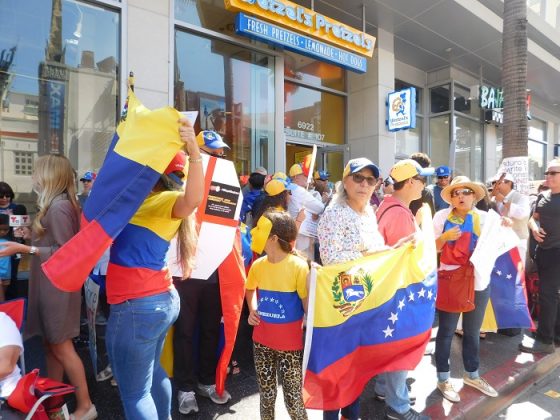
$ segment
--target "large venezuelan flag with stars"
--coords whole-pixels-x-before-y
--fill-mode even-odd
[[[75,291],[80,289],[91,270],[113,240],[124,228],[143,202],[169,163],[183,144],[180,139],[178,121],[182,115],[170,106],[152,111],[144,107],[136,97],[133,92],[129,91],[127,118],[120,123],[82,214],[81,231],[57,251],[42,266],[47,277],[60,289],[66,291]]]
[[[430,338],[434,317],[437,288],[436,267],[436,254],[432,231],[428,228],[422,241],[414,247],[410,244],[388,251],[346,263],[320,268],[316,271],[316,287],[310,286],[310,298],[304,362],[304,401],[307,408],[328,410],[346,406],[359,397],[368,381],[374,376],[382,372],[400,370],[413,370],[421,360],[426,345]]]
[[[496,262],[491,274],[490,287],[490,297],[482,327],[483,330],[490,331],[494,331],[499,328],[528,328],[533,329],[534,325],[528,307],[528,303],[525,279],[525,272],[523,263],[520,256],[518,248],[516,246],[496,259]]]

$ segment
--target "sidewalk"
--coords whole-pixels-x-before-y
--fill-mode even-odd
[[[460,348],[461,338],[455,336],[452,346],[452,381],[460,393],[462,401],[458,404],[453,404],[442,398],[436,387],[436,372],[433,356],[424,356],[418,368],[409,374],[409,380],[412,384],[412,391],[417,397],[415,409],[429,415],[434,419],[477,419],[490,417],[508,405],[526,388],[560,365],[560,349],[554,354],[542,357],[521,353],[516,349],[523,336],[509,337],[496,334],[488,334],[488,338],[481,341],[481,375],[500,392],[499,398],[490,398],[468,387],[462,387],[462,364]],[[173,419],[229,419],[250,420],[259,418],[259,398],[252,358],[252,351],[250,339],[250,328],[244,324],[240,330],[238,337],[240,345],[235,356],[241,368],[241,374],[228,377],[227,387],[233,398],[228,404],[221,406],[215,405],[205,398],[198,398],[199,414],[184,416],[177,413],[176,398],[173,398]],[[90,362],[87,347],[79,347],[79,353],[85,362],[92,399],[96,404],[100,419],[123,419],[123,415],[117,389],[110,386],[109,381],[97,383],[92,379]],[[373,379],[363,392],[361,399],[361,419],[384,419],[384,404],[374,400]],[[43,365],[40,340],[34,339],[26,343],[28,369]],[[276,406],[276,419],[289,419],[284,407],[282,390],[279,389]],[[323,415],[320,411],[308,410],[310,420],[321,420]],[[434,327],[432,337],[438,330]],[[429,346],[433,346],[433,339]]]

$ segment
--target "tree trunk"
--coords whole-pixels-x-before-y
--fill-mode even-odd
[[[526,89],[527,71],[527,8],[526,0],[504,0],[503,26],[502,65],[502,84],[504,95],[503,124],[503,157],[528,156],[527,93]]]

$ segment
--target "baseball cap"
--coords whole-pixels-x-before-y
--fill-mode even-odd
[[[261,216],[257,222],[257,225],[250,231],[252,240],[251,245],[251,249],[258,254],[262,254],[264,250],[265,245],[268,238],[272,229],[272,223],[266,216]]]
[[[276,172],[272,175],[272,179],[279,179],[283,181],[284,181],[288,180],[288,176],[283,172],[280,171]]]
[[[290,177],[294,177],[300,174],[301,174],[305,173],[303,171],[302,165],[298,163],[292,165],[289,170],[289,175]]]
[[[196,138],[199,146],[203,146],[207,147],[211,149],[216,149],[225,148],[230,149],[230,147],[225,143],[220,135],[214,131],[204,130],[199,133]]]
[[[284,180],[277,178],[270,180],[265,186],[264,189],[266,193],[270,196],[275,196],[287,190],[292,190],[296,187],[287,180]]]
[[[91,171],[88,171],[84,173],[84,174],[80,179],[80,181],[91,181],[95,180],[97,175],[95,172]]]
[[[165,170],[164,173],[176,183],[182,185],[184,176],[184,170],[186,163],[186,154],[184,151],[180,150],[174,157]],[[182,176],[175,175],[175,172],[181,172]]]
[[[325,181],[329,179],[330,176],[329,172],[321,170],[319,171],[315,171],[313,178],[316,180],[321,180]]]
[[[497,174],[493,177],[492,182],[496,182],[500,179],[503,174],[505,174],[504,179],[506,181],[515,182],[515,179],[511,173],[503,172]]]
[[[547,171],[552,168],[555,167],[560,167],[560,158],[557,157],[548,162],[547,167]]]
[[[258,173],[265,176],[265,178],[268,174],[267,169],[261,166],[262,167],[258,167],[251,173]]]
[[[443,165],[436,168],[435,173],[438,176],[449,176],[451,175],[451,171],[449,167]]]
[[[358,172],[365,168],[371,169],[375,178],[379,178],[379,168],[372,162],[368,159],[363,157],[359,158],[351,159],[347,164],[343,172],[343,178],[347,176]]]
[[[418,175],[423,176],[429,176],[434,174],[435,171],[433,167],[423,168],[417,162],[411,159],[405,159],[396,163],[392,168],[390,172],[390,176],[394,179],[395,182],[400,182]]]

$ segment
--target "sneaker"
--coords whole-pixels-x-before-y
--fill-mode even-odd
[[[223,395],[219,396],[216,391],[216,385],[206,385],[198,384],[197,393],[202,396],[210,399],[216,404],[224,404],[228,402],[231,398],[231,396],[227,390],[224,390]]]
[[[498,393],[488,382],[481,377],[473,379],[465,375],[463,379],[464,384],[470,386],[491,397],[497,397]]]
[[[535,338],[525,335],[522,341],[519,345],[519,350],[523,352],[530,353],[542,353],[551,354],[555,352],[555,348],[553,343],[547,344]]]
[[[179,412],[182,414],[189,414],[192,412],[198,413],[199,410],[198,407],[195,395],[195,392],[191,391],[178,391],[178,396]]]
[[[385,395],[379,394],[376,392],[374,392],[374,397],[377,401],[384,402],[385,402],[386,398]],[[415,405],[416,401],[416,396],[414,395],[410,395],[409,393],[409,404],[411,405]]]
[[[431,417],[421,414],[410,408],[406,413],[400,414],[394,410],[390,407],[386,407],[386,411],[385,416],[386,419],[395,420],[431,420]]]
[[[103,313],[97,313],[95,323],[99,326],[104,326],[107,324],[107,320]]]
[[[96,381],[99,382],[105,381],[113,377],[113,373],[110,365],[107,366],[107,367],[96,375]]]
[[[438,382],[437,385],[438,390],[442,393],[443,397],[450,401],[454,403],[460,402],[460,397],[459,395],[453,387],[450,381],[448,380],[447,380],[443,382]]]

